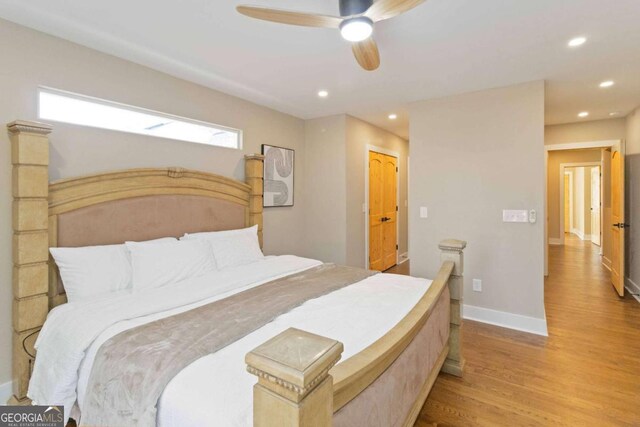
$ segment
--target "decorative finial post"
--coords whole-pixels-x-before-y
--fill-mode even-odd
[[[439,247],[441,251],[441,262],[452,261],[454,264],[454,268],[449,279],[449,286],[451,303],[450,306],[450,321],[449,352],[443,366],[442,371],[453,375],[461,377],[464,369],[464,359],[462,355],[462,332],[461,330],[463,321],[462,317],[463,295],[463,252],[468,242],[452,239],[448,239],[440,242]]]
[[[13,395],[10,404],[30,403],[26,396],[34,351],[32,347],[39,329],[45,321],[48,311],[48,250],[49,246],[48,225],[48,188],[49,142],[48,135],[51,131],[51,126],[42,123],[25,121],[15,121],[7,125],[12,146],[13,184],[13,278]]]
[[[261,345],[246,355],[247,370],[258,377],[258,382],[254,387],[253,414],[253,424],[257,427],[309,427],[313,426],[331,427],[333,417],[333,378],[327,373],[340,359],[344,344],[337,341],[293,328],[290,328]]]
[[[258,224],[258,235],[261,248],[263,245],[263,194],[264,156],[259,154],[245,155],[245,182],[251,186],[251,191],[249,203],[248,218],[248,222],[250,226]]]

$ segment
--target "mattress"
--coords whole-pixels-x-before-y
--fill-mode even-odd
[[[158,402],[157,422],[158,426],[252,426],[252,387],[257,379],[245,371],[244,355],[256,347],[291,326],[341,341],[344,345],[343,360],[362,350],[386,333],[406,315],[430,286],[431,281],[406,276],[378,274],[327,295],[308,301],[232,344],[191,364],[179,373],[167,386]],[[76,417],[82,413],[83,400],[95,355],[103,343],[120,332],[221,299],[273,280],[318,266],[319,261],[292,256],[267,257],[252,264],[216,272],[143,294],[120,295],[76,305],[66,304],[52,310],[37,342],[40,372],[32,377],[29,394],[35,402],[45,404],[45,399],[63,399],[67,415],[72,407]],[[57,366],[52,372],[42,373],[47,366]]]

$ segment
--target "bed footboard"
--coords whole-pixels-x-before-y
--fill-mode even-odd
[[[255,427],[296,426],[303,427],[316,426],[321,427],[332,426],[335,413],[358,396],[381,376],[403,353],[426,324],[443,294],[448,288],[450,297],[449,314],[450,321],[448,342],[442,355],[415,396],[415,402],[396,424],[412,426],[440,370],[461,377],[465,365],[461,350],[461,340],[463,284],[463,252],[467,242],[450,239],[440,243],[442,265],[431,286],[410,312],[389,332],[365,349],[335,367],[343,350],[343,344],[335,340],[292,328],[269,340],[246,355],[247,370],[258,377],[258,383],[254,386],[253,421]]]

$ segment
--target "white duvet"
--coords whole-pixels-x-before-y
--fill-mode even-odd
[[[162,426],[252,426],[252,386],[257,379],[245,371],[244,354],[291,326],[338,340],[344,343],[343,360],[362,350],[384,334],[406,315],[428,288],[431,281],[406,276],[379,274],[319,298],[311,300],[232,344],[189,365],[168,384],[158,403],[157,425]],[[122,331],[221,299],[263,283],[317,266],[319,261],[292,256],[270,257],[248,265],[219,271],[161,288],[135,293],[123,292],[88,302],[64,304],[51,311],[36,343],[37,355],[28,395],[36,404],[64,404],[67,418],[73,407],[81,413],[84,395],[94,358],[102,343]]]

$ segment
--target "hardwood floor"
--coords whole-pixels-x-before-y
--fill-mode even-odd
[[[545,302],[549,333],[547,338],[469,321],[465,322],[463,339],[466,364],[464,378],[440,374],[415,426],[640,426],[640,305],[631,295],[621,299],[615,293],[609,281],[609,273],[600,263],[598,247],[571,236],[565,246],[550,246],[549,276],[545,282]]]
[[[410,274],[410,261],[408,260],[400,264],[398,264],[385,271],[384,273],[408,275]]]

